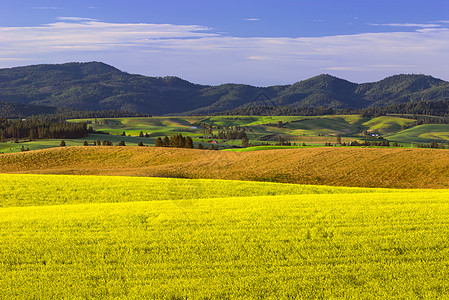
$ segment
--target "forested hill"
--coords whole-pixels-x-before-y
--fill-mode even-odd
[[[290,85],[263,87],[264,88],[240,84],[225,84],[217,86],[209,86],[194,84],[176,77],[150,77],[126,73],[100,62],[70,63],[58,65],[38,65],[5,69],[0,69],[0,108],[12,110],[36,110],[40,113],[46,111],[45,106],[56,108],[70,108],[78,110],[119,110],[156,115],[182,113],[208,114],[255,106],[268,106],[300,108],[305,107],[348,108],[360,108],[391,105],[420,101],[449,101],[449,82],[423,75],[396,75],[374,83],[357,84],[328,75],[321,75]]]

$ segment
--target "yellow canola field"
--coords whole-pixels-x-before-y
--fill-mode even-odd
[[[147,177],[59,175],[6,174],[0,174],[0,207],[55,205],[90,203],[107,203],[164,200],[194,200],[202,198],[217,198],[228,197],[305,194],[370,193],[378,191],[389,192],[399,191],[392,189],[375,189],[289,184],[260,182],[202,179],[151,178]],[[426,190],[415,190],[417,192]]]
[[[449,219],[449,190],[380,190],[321,187],[266,183],[210,180],[204,181],[148,178],[28,175],[1,175],[0,212],[0,299],[101,298],[181,299],[256,298],[280,299],[287,298],[447,298],[449,294]],[[193,198],[185,191],[194,187],[201,197]],[[165,193],[170,198],[154,197]],[[15,197],[22,199],[14,202]],[[265,196],[269,192],[275,195]]]

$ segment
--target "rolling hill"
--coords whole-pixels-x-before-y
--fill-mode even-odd
[[[3,106],[19,108],[28,105],[29,110],[37,109],[42,111],[42,106],[83,110],[120,110],[157,115],[182,113],[189,114],[207,114],[221,112],[246,106],[257,105],[300,107],[360,108],[421,101],[449,100],[449,83],[429,76],[419,75],[396,75],[374,83],[358,84],[324,74],[289,85],[265,87],[257,87],[241,84],[225,84],[217,86],[209,86],[194,84],[176,77],[150,77],[125,73],[102,62],[91,62],[87,63],[71,63],[56,65],[38,65],[5,69],[0,69],[0,102]]]
[[[72,174],[89,175],[116,175],[184,178],[200,178],[263,181],[340,186],[398,188],[449,188],[449,152],[445,150],[395,148],[391,149],[373,148],[343,148],[329,147],[241,152],[207,151],[203,150],[147,147],[103,147],[78,147],[56,148],[27,152],[0,155],[0,173]]]

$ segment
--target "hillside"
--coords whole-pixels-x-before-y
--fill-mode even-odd
[[[118,109],[130,111],[166,113],[175,111],[178,109],[182,111],[193,108],[204,106],[205,103],[196,103],[185,99],[195,99],[192,94],[197,90],[197,86],[181,79],[172,77],[159,78],[128,74],[105,64],[96,62],[90,63],[71,63],[59,65],[40,65],[0,70],[0,101],[24,104],[44,105],[85,110],[101,110]]]
[[[273,150],[237,153],[232,152],[146,147],[69,147],[0,155],[0,173],[78,174],[95,175],[123,175],[140,176],[247,180],[344,186],[400,188],[449,188],[449,152],[444,150],[424,149],[343,148],[324,147],[320,148]]]
[[[16,105],[38,105],[28,107],[42,112],[42,106],[83,110],[120,110],[157,115],[182,113],[197,114],[208,114],[227,111],[238,108],[259,105],[297,107],[362,108],[373,106],[380,106],[419,101],[449,101],[449,83],[429,76],[419,75],[396,75],[374,83],[357,84],[325,74],[298,82],[292,85],[261,87],[239,84],[225,84],[217,86],[207,86],[195,84],[176,77],[150,77],[125,73],[111,66],[98,62],[70,63],[58,65],[38,65],[5,69],[0,69],[0,102],[8,103],[9,107]]]
[[[55,107],[44,106],[25,104],[13,103],[1,102],[0,100],[0,117],[17,118],[23,116],[29,116],[30,112],[35,115],[44,114],[53,114],[57,111]]]
[[[434,100],[434,99],[443,100],[449,100],[449,87],[448,82],[428,76],[418,75],[396,75],[384,79],[378,82],[362,84],[357,87],[356,94],[360,95],[367,101],[376,105],[392,105],[400,103]]]

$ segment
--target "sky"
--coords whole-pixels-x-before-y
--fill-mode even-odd
[[[333,75],[357,83],[377,81],[395,74],[426,74],[449,81],[449,0],[308,0],[258,0],[95,0],[0,0],[0,68],[40,64],[99,61],[109,64],[125,72],[150,76],[177,76],[194,83],[213,85],[228,83],[239,83],[263,86],[290,84],[324,73]]]

